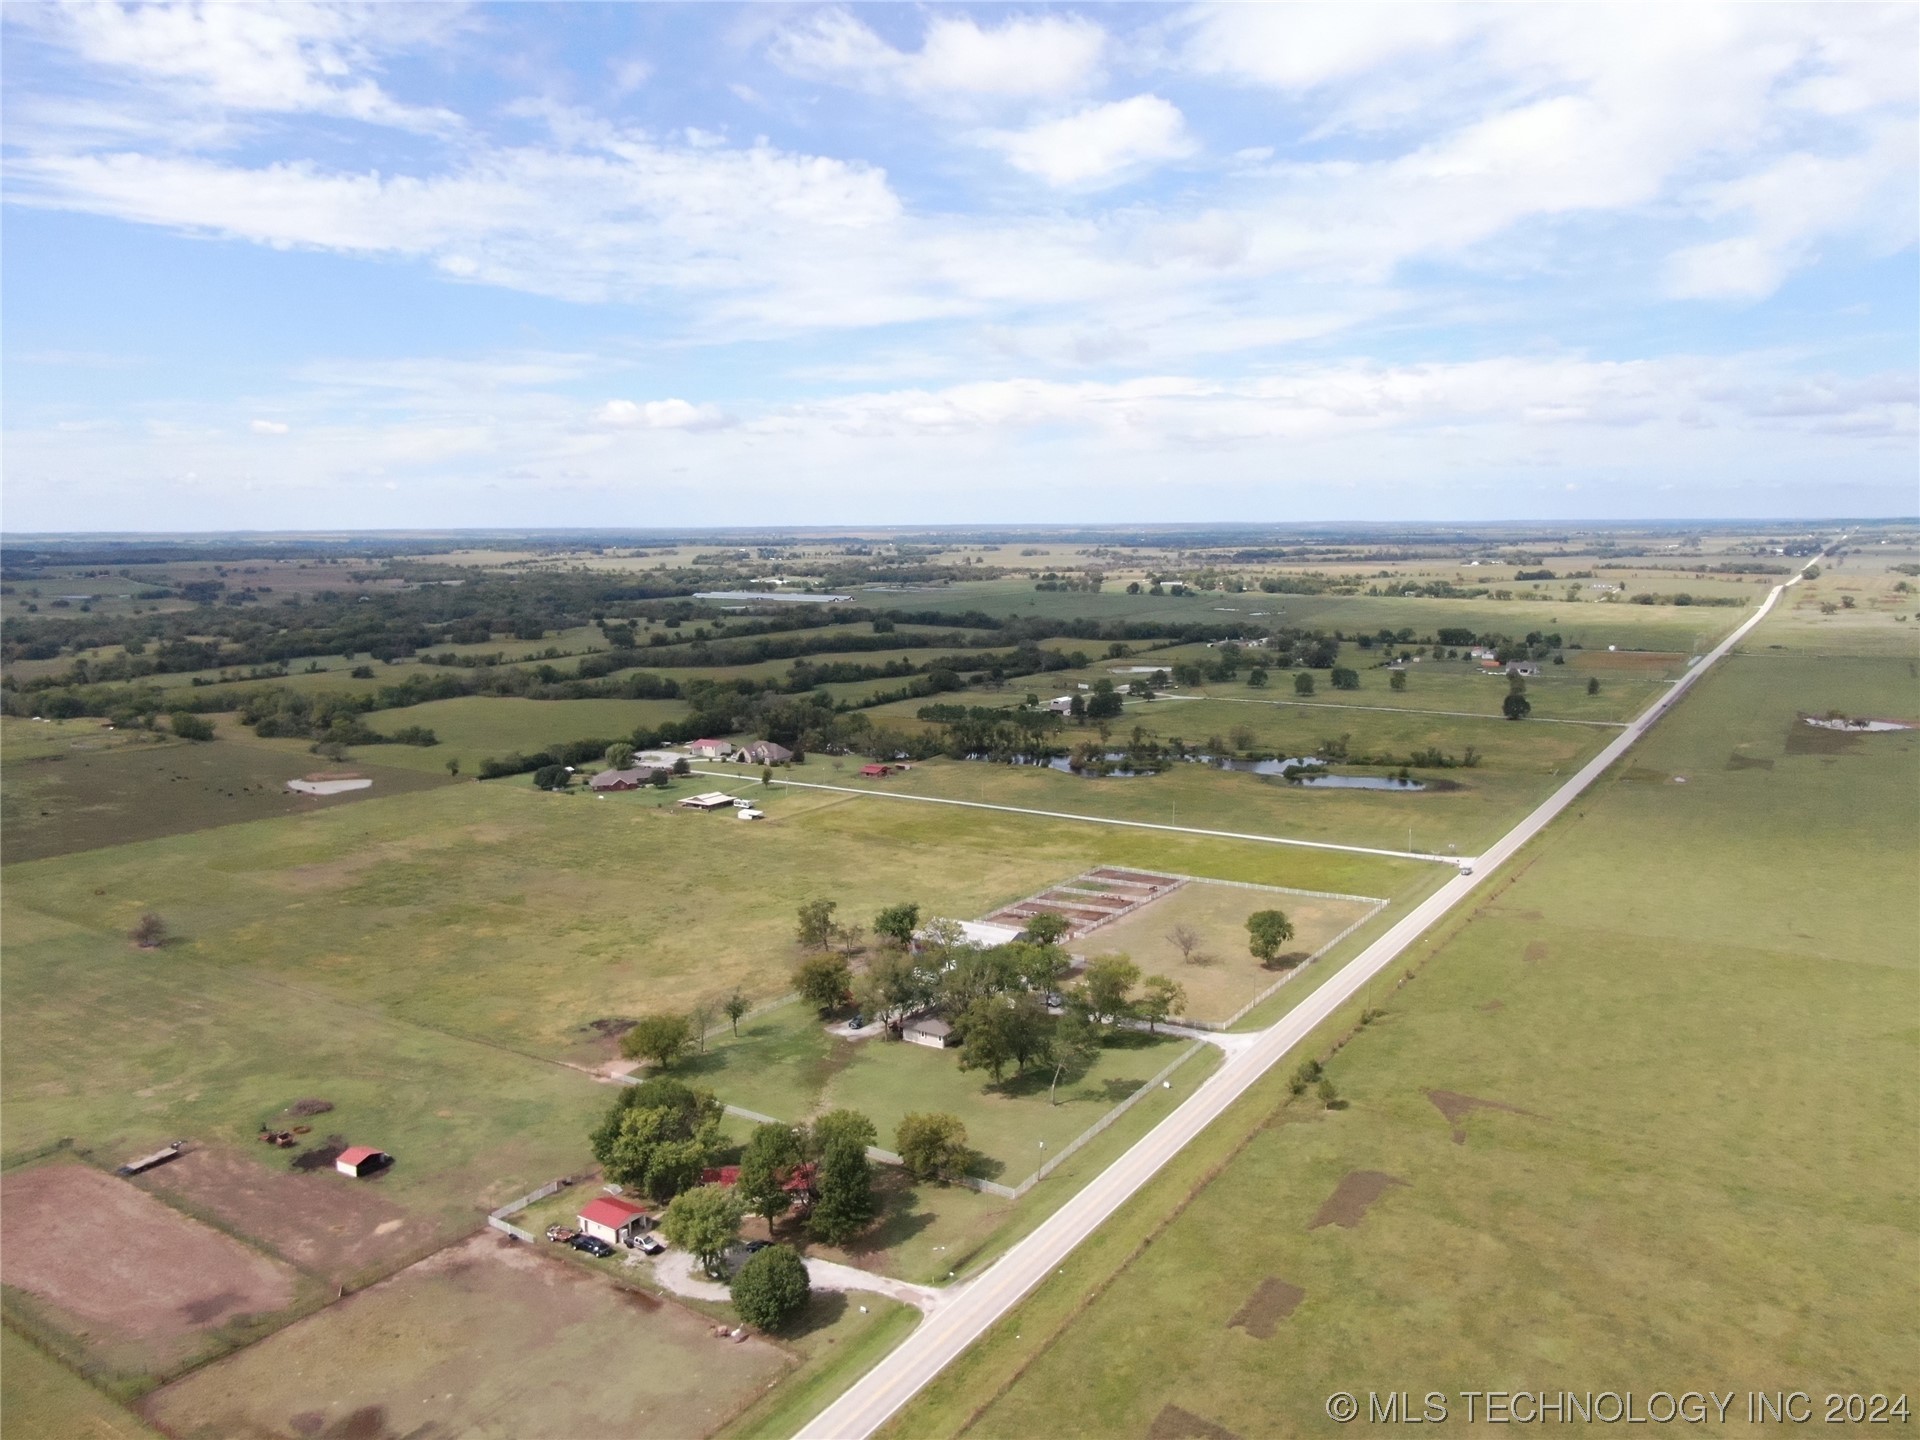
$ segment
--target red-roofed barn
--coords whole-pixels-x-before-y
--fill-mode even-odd
[[[389,1155],[373,1147],[363,1146],[352,1146],[342,1151],[336,1159],[336,1168],[340,1173],[358,1178],[377,1173],[392,1163]]]

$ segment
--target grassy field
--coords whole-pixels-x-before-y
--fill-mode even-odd
[[[1284,971],[1266,968],[1249,953],[1246,919],[1255,910],[1281,909],[1289,916],[1295,932],[1284,953],[1302,958],[1316,953],[1375,909],[1367,903],[1203,883],[1191,883],[1138,912],[1095,931],[1075,947],[1088,953],[1125,953],[1148,975],[1167,975],[1182,985],[1187,1001],[1182,1017],[1223,1022],[1283,977]],[[1169,936],[1176,927],[1186,927],[1200,939],[1192,961],[1187,961]]]
[[[504,1236],[484,1232],[157,1392],[142,1403],[147,1416],[182,1440],[261,1434],[394,1435],[442,1434],[561,1440],[584,1436],[698,1437],[716,1430],[792,1366],[797,1356],[762,1338],[739,1344],[714,1339],[709,1321],[683,1306],[620,1286]],[[856,1334],[870,1320],[840,1304],[823,1324]]]
[[[1468,1389],[1904,1391],[1915,1388],[1913,1275],[1920,1264],[1920,1094],[1912,1067],[1920,993],[1915,892],[1920,734],[1855,737],[1844,748],[1805,747],[1796,712],[1912,713],[1919,691],[1905,661],[1769,656],[1770,625],[1756,635],[1760,654],[1729,661],[1459,922],[1411,957],[1425,966],[1328,1065],[1349,1109],[1290,1102],[1277,1076],[1253,1095],[894,1424],[895,1435],[1147,1434],[1171,1405],[1235,1435],[1338,1433],[1322,1409],[1330,1391],[1448,1391]],[[1352,1187],[1362,1173],[1391,1177],[1367,1208]],[[1118,1368],[1109,1357],[1145,1346],[1155,1363]],[[1321,1053],[1353,1023],[1351,1008],[1322,1031]]]
[[[685,704],[671,700],[584,699],[548,701],[496,696],[468,696],[373,713],[365,718],[370,728],[386,735],[414,725],[432,729],[440,743],[431,747],[400,746],[367,747],[354,752],[356,763],[367,759],[421,770],[444,771],[448,759],[459,758],[466,773],[474,773],[483,759],[514,753],[536,753],[548,745],[588,738],[624,741],[639,727],[654,727],[685,715]]]
[[[1182,762],[1157,775],[1101,778],[1039,767],[936,760],[879,780],[861,780],[853,768],[813,762],[790,773],[796,782],[834,785],[866,793],[929,796],[1070,814],[1406,850],[1411,843],[1423,853],[1475,853],[1512,825],[1550,790],[1554,778],[1600,747],[1609,732],[1588,727],[1540,727],[1516,737],[1512,748],[1489,745],[1486,762],[1476,768],[1429,772],[1421,778],[1442,782],[1430,790],[1397,792],[1313,789],[1289,784],[1280,778],[1222,771]],[[1321,738],[1347,732],[1356,751],[1364,741],[1407,745],[1425,737],[1463,757],[1461,736],[1420,717],[1340,715],[1338,731],[1320,718],[1288,734],[1288,711],[1277,711],[1255,733],[1277,748],[1288,738],[1310,752]],[[1299,885],[1351,893],[1379,893],[1337,885]],[[1241,711],[1263,714],[1257,707],[1219,707],[1232,710],[1235,724]],[[1524,756],[1531,764],[1500,764],[1503,757]],[[1179,868],[1148,858],[1148,868]]]
[[[41,1440],[45,1437],[59,1437],[63,1440],[160,1440],[160,1434],[94,1388],[66,1366],[9,1327],[0,1328],[0,1436],[7,1440]]]
[[[986,1161],[978,1173],[1006,1184],[1018,1184],[1051,1155],[1171,1063],[1191,1044],[1168,1036],[1123,1035],[1115,1037],[1088,1069],[1062,1077],[1055,1103],[1048,1103],[1050,1072],[1008,1077],[997,1086],[986,1073],[960,1070],[958,1053],[888,1040],[880,1035],[855,1041],[829,1035],[807,1006],[795,1003],[746,1023],[738,1040],[724,1035],[677,1068],[730,1103],[784,1120],[801,1121],[822,1110],[845,1107],[861,1111],[875,1122],[882,1148],[891,1148],[895,1126],[907,1112],[953,1112],[967,1125],[970,1144]]]
[[[605,1058],[584,1028],[592,1020],[721,999],[736,987],[760,999],[784,993],[793,961],[792,918],[799,902],[824,895],[862,922],[885,904],[914,898],[930,913],[970,918],[1098,863],[1161,863],[1186,873],[1348,893],[1396,895],[1426,866],[1213,841],[751,786],[770,817],[755,825],[658,806],[658,796],[546,795],[519,781],[451,785],[317,812],[7,868],[9,917],[26,934],[29,917],[113,954],[141,910],[158,906],[182,941],[174,953],[212,970],[305,988],[436,1030],[565,1058]],[[677,782],[666,798],[713,785],[705,777]]]
[[[242,730],[236,738],[193,743],[128,739],[123,745],[96,728],[98,748],[76,741],[68,749],[17,760],[10,745],[0,766],[0,835],[8,864],[275,817],[296,817],[359,804],[370,798],[417,791],[446,782],[446,776],[384,763],[422,753],[410,747],[384,746],[353,762],[355,771],[374,780],[372,789],[331,796],[300,795],[286,790],[286,781],[329,766],[300,744],[274,748],[256,743]],[[232,726],[230,720],[217,728],[216,735]]]

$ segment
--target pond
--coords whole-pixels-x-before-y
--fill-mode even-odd
[[[1393,777],[1324,774],[1300,778],[1293,782],[1309,788],[1341,788],[1411,792],[1422,791],[1429,787],[1424,782]]]
[[[1076,771],[1068,756],[1055,756],[1043,759],[1031,756],[1017,755],[1001,759],[978,753],[967,755],[967,760],[1018,765],[1042,765],[1060,772],[1098,778],[1132,778],[1159,773],[1152,769],[1138,770],[1125,768],[1126,752],[1113,751],[1105,754],[1104,761],[1105,769],[1090,766]]]

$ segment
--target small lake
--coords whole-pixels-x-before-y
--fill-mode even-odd
[[[1310,788],[1338,788],[1411,792],[1421,791],[1427,788],[1424,782],[1411,780],[1403,781],[1395,777],[1390,777],[1326,774],[1305,777],[1293,782]]]

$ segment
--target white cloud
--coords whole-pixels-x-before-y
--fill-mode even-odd
[[[250,422],[249,429],[254,435],[269,436],[277,436],[289,433],[289,425],[283,422],[264,419],[255,419]]]
[[[1147,166],[1192,155],[1196,148],[1178,108],[1156,95],[1146,94],[1090,108],[1016,132],[991,132],[983,138],[988,145],[1001,151],[1014,167],[1058,187],[1108,184]]]
[[[243,111],[325,114],[385,125],[430,130],[457,128],[458,118],[444,108],[411,106],[394,99],[369,73],[382,53],[414,44],[459,22],[459,7],[308,3],[276,5],[197,0],[193,3],[125,5],[113,0],[78,0],[71,4],[13,8],[8,17],[103,69],[120,73],[140,85],[164,89],[176,101]]]
[[[1098,76],[1107,43],[1106,31],[1092,21],[1070,16],[1015,16],[996,27],[984,28],[968,15],[932,14],[918,52],[899,50],[845,9],[828,9],[775,34],[769,51],[775,62],[794,74],[854,85],[880,93],[902,94],[925,100],[964,98],[1011,100],[1055,99],[1081,92]]]
[[[669,398],[664,400],[644,402],[616,399],[606,402],[597,413],[599,423],[611,427],[680,430],[716,429],[728,424],[727,418],[716,406],[696,405],[679,398]]]

